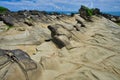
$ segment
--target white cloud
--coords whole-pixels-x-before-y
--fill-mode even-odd
[[[85,5],[92,8],[93,7],[97,7],[103,10],[106,10],[110,8],[112,10],[117,9],[113,7],[111,8],[111,7],[112,3],[113,5],[114,6],[119,7],[120,0],[19,0],[21,1],[14,0],[10,1],[12,2],[6,1],[0,1],[0,5],[7,6],[11,8],[9,9],[16,9],[14,8],[19,9],[25,9],[23,8],[27,9],[25,8],[29,9],[33,9],[48,10],[62,10],[66,11],[65,10],[67,11],[74,10],[72,11],[77,10],[80,8],[80,5]]]

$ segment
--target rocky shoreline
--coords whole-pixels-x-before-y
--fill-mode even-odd
[[[24,25],[30,26],[34,26],[36,22],[37,23],[39,22],[48,23],[58,20],[63,17],[70,17],[70,15],[65,14],[61,14],[57,12],[47,12],[43,11],[31,10],[23,10],[15,12],[12,12],[8,10],[6,13],[2,14],[0,14],[0,21],[3,21],[6,25],[11,26],[26,26]],[[108,14],[103,13],[99,10],[101,9],[96,8],[94,9],[93,10],[93,15],[99,15],[103,16],[108,19],[116,23],[120,23],[120,16],[115,16]],[[80,13],[82,18],[82,15],[85,19],[86,14],[87,13],[83,11],[85,11],[84,6],[81,6],[81,8],[78,13],[78,14]],[[75,15],[71,13],[71,16]]]
[[[92,10],[82,6],[79,11],[79,14],[74,14],[73,16],[67,15],[51,14],[51,15],[44,12],[34,11],[27,11],[9,12],[5,14],[1,14],[0,17],[0,47],[1,49],[10,50],[19,49],[24,51],[27,52],[34,61],[41,67],[40,70],[40,76],[37,72],[32,75],[39,75],[40,78],[38,80],[120,80],[120,43],[120,26],[115,23],[115,22],[119,22],[119,18],[118,21],[114,16],[110,16],[106,14],[101,14],[99,9],[95,8],[97,9]],[[37,78],[32,78],[29,80],[35,80]],[[13,80],[11,79],[6,79],[9,80]],[[115,18],[116,20],[112,19]],[[13,74],[14,76],[14,73],[10,73]]]

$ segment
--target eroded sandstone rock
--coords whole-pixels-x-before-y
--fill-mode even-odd
[[[6,50],[0,49],[0,79],[3,80],[13,80],[17,78],[19,79],[17,80],[35,80],[33,79],[39,80],[43,78],[39,77],[42,75],[42,69],[40,65],[32,60],[29,55],[25,52],[21,50]],[[36,75],[33,75],[34,74]]]
[[[120,60],[119,62],[120,54],[119,56],[120,50],[120,26],[109,20],[101,16],[102,17],[96,16],[92,16],[91,18],[93,22],[87,22],[85,19],[81,18],[78,14],[77,18],[73,17],[64,17],[64,18],[59,16],[59,19],[51,19],[50,15],[45,15],[42,17],[40,17],[43,22],[40,21],[38,25],[35,22],[35,26],[22,26],[26,29],[22,31],[17,30],[15,29],[20,29],[16,27],[9,30],[0,34],[0,48],[10,49],[13,48],[19,48],[22,46],[23,51],[24,50],[31,50],[31,54],[29,53],[31,57],[34,61],[39,62],[42,66],[42,74],[44,75],[35,75],[37,76],[42,77],[44,78],[39,80],[93,80],[120,80]],[[13,71],[11,72],[15,72],[16,68],[16,65],[17,65],[17,71],[19,66],[18,65],[14,64],[11,70]],[[24,75],[20,72],[19,71],[17,72],[22,74],[16,77],[22,77],[20,80],[22,80]],[[38,12],[37,12],[32,15],[33,16],[38,15]],[[35,51],[33,56],[32,50],[33,48]],[[81,27],[82,23],[86,26],[85,27]],[[59,49],[58,45],[62,45],[61,49],[60,47]],[[37,78],[38,77],[32,77],[33,80]],[[24,17],[27,14],[29,13],[25,12]],[[13,76],[14,75],[10,74],[12,75],[14,79],[16,76]],[[52,41],[53,40],[57,41],[56,42],[56,43]],[[31,72],[29,73],[33,75],[34,75]],[[75,20],[78,18],[78,21]],[[45,23],[44,20],[47,20]],[[47,22],[49,20],[50,23]],[[11,76],[10,78],[13,80]],[[76,25],[76,27],[73,26]],[[57,15],[56,18],[58,17]],[[56,20],[55,22],[53,21]]]

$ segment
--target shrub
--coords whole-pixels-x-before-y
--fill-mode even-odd
[[[93,14],[93,9],[89,9],[88,7],[82,5],[82,9],[83,7],[84,9],[87,13],[88,16],[92,16]]]
[[[79,8],[79,12],[85,12],[83,13],[87,15],[85,16],[92,16],[94,11],[94,9],[91,9],[83,5],[82,5],[80,9]]]
[[[93,14],[93,10],[91,9],[87,9],[88,16],[92,16]]]
[[[7,8],[0,6],[0,13],[4,13],[10,10],[7,9]]]

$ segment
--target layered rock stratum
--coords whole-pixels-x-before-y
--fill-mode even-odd
[[[43,13],[37,12],[38,11],[34,12],[22,11],[24,12],[6,14],[0,16],[0,48],[3,49],[20,49],[28,53],[34,61],[38,62],[42,67],[43,68],[42,75],[41,75],[43,78],[39,80],[120,80],[120,26],[106,18],[100,15],[98,16],[95,15],[91,17],[91,21],[87,21],[78,14],[75,14],[73,17],[65,15],[51,15]]]

